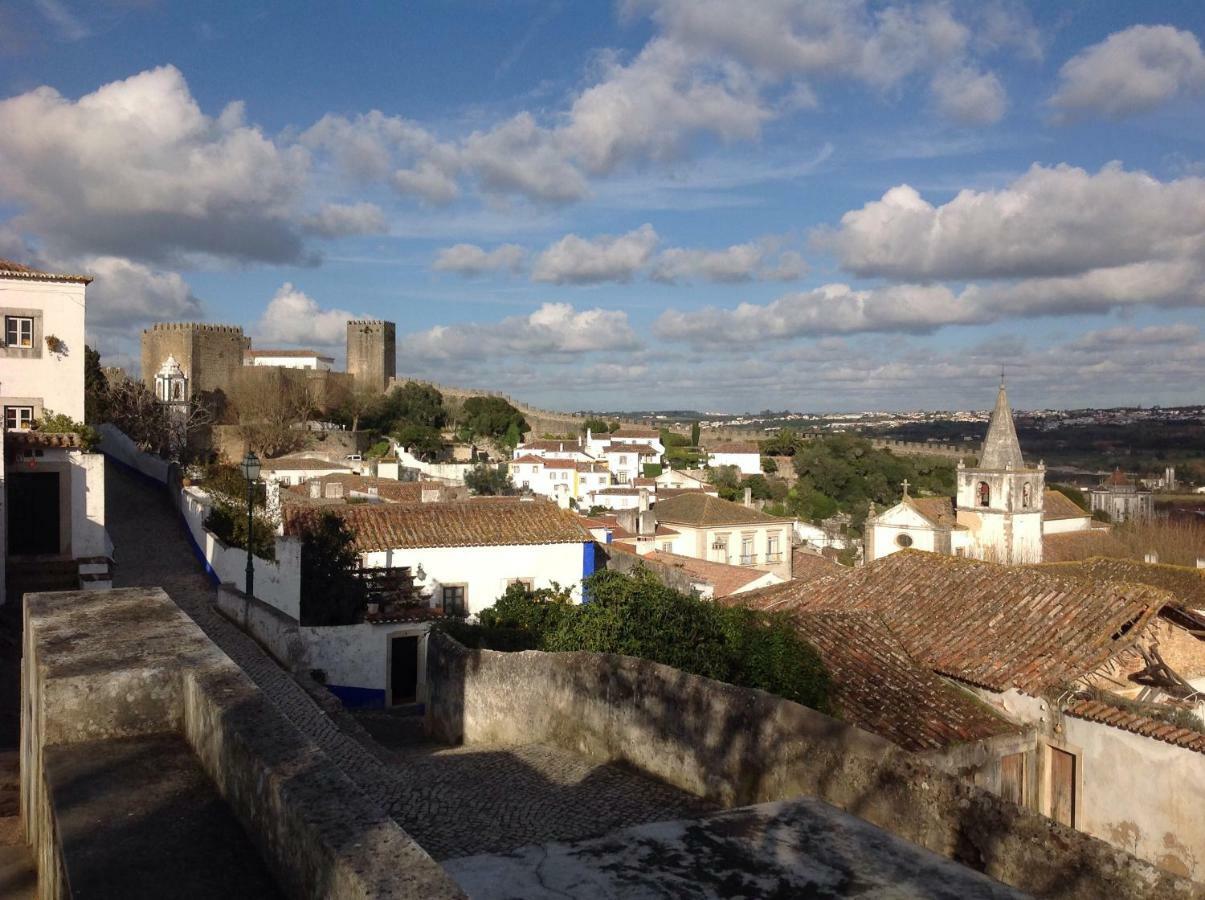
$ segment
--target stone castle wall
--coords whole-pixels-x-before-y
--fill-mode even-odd
[[[380,320],[355,320],[347,322],[347,372],[355,377],[357,385],[379,391],[384,391],[396,374],[396,328],[394,323]]]
[[[142,332],[141,351],[141,379],[153,391],[155,375],[169,355],[174,356],[188,379],[191,397],[202,391],[229,391],[234,374],[243,368],[243,356],[250,343],[240,327],[202,323],[158,323]]]

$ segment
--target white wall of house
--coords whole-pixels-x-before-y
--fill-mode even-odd
[[[253,557],[256,597],[296,620],[300,619],[300,568],[301,540],[290,537],[277,537],[276,542],[276,561],[271,561]],[[200,488],[189,486],[181,490],[181,512],[193,541],[199,548],[220,582],[243,586],[245,582],[246,550],[227,546],[202,526],[211,503],[209,496]]]
[[[615,483],[620,484],[631,483],[638,477],[643,477],[643,463],[648,462],[657,462],[655,458],[641,455],[635,451],[620,446],[612,445],[604,455]]]
[[[615,494],[606,492],[606,488],[587,493],[584,506],[591,508],[596,506],[614,510],[638,509],[640,505],[639,491],[635,491]]]
[[[249,365],[259,367],[263,366],[313,370],[329,371],[333,369],[334,362],[332,358],[315,355],[311,356],[266,356],[256,355],[249,358]]]
[[[905,503],[899,503],[880,514],[866,529],[866,561],[870,562],[892,554],[908,547],[929,552],[939,552],[938,531],[931,522]]]
[[[85,284],[33,281],[24,279],[0,278],[0,343],[5,342],[4,323],[6,316],[33,319],[32,347],[27,348],[0,346],[0,405],[31,405],[35,407],[34,416],[40,416],[46,409],[65,414],[78,421],[84,420]],[[62,353],[51,353],[45,338],[54,335],[66,345]]]
[[[442,588],[446,586],[464,586],[468,613],[473,616],[494,604],[512,580],[521,579],[530,582],[533,588],[550,587],[554,581],[564,587],[572,587],[574,600],[580,602],[585,553],[588,547],[592,558],[593,542],[531,545],[467,547],[408,548],[362,554],[366,567],[410,567],[413,572],[421,565],[427,578],[417,586],[432,593],[432,605],[441,606]]]
[[[654,479],[657,487],[674,488],[704,488],[709,486],[708,482],[694,477],[678,470],[666,469]]]
[[[674,554],[733,565],[746,565],[742,561],[746,539],[751,542],[752,568],[773,572],[785,580],[791,579],[791,545],[792,523],[789,519],[780,523],[758,523],[747,525],[728,525],[699,528],[667,521],[662,523],[680,533],[672,538]],[[768,560],[771,536],[777,537],[777,562]],[[658,548],[670,537],[658,538]],[[716,547],[716,543],[724,543],[723,550]]]
[[[108,557],[112,555],[113,547],[105,526],[105,457],[99,453],[85,453],[72,451],[68,456],[71,472],[71,545],[73,558]]]
[[[402,699],[390,697],[391,642],[394,637],[418,636],[418,680],[416,702],[427,702],[426,667],[426,635],[429,630],[429,623],[359,623],[345,626],[299,627],[298,632],[305,647],[305,658],[308,669],[322,669],[327,686],[348,705],[393,705]]]
[[[708,453],[708,467],[717,468],[723,466],[735,466],[745,475],[761,474],[761,458],[759,453],[721,453]]]
[[[1088,530],[1092,525],[1092,520],[1090,514],[1082,517],[1043,520],[1042,527],[1043,534],[1056,534]]]
[[[394,450],[398,463],[377,463],[377,477],[397,479],[401,478],[401,469],[416,469],[426,479],[435,480],[451,484],[464,484],[464,475],[475,467],[473,463],[431,463],[421,460],[396,444]]]
[[[1063,721],[1066,742],[1082,762],[1078,828],[1156,864],[1196,880],[1205,876],[1205,817],[1202,813],[1202,803],[1205,798],[1205,754],[1105,725],[1068,716]]]

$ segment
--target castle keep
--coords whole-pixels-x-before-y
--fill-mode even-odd
[[[244,354],[252,345],[239,326],[201,323],[158,323],[142,332],[141,351],[141,377],[149,389],[155,390],[155,377],[169,357],[174,358],[186,380],[189,399],[205,391],[228,391],[236,372],[243,367]]]
[[[357,387],[383,391],[396,376],[396,340],[394,323],[380,320],[352,320],[347,323],[347,372],[353,376]]]

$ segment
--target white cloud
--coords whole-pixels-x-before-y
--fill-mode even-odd
[[[435,270],[455,272],[467,276],[480,275],[489,272],[504,271],[517,272],[521,269],[527,252],[518,244],[502,244],[489,252],[474,244],[461,243],[438,251],[433,267]]]
[[[401,342],[407,356],[423,359],[444,360],[487,359],[495,363],[511,356],[561,356],[598,351],[634,350],[641,345],[624,311],[595,308],[578,312],[569,303],[545,303],[529,315],[510,317],[495,323],[468,323],[436,327],[406,336]]]
[[[154,321],[188,321],[203,318],[200,301],[193,295],[188,284],[178,273],[153,269],[128,259],[109,256],[76,259],[64,265],[54,266],[54,270],[79,271],[93,276],[94,280],[86,292],[88,328],[105,329],[144,325]]]
[[[892,188],[880,199],[844,215],[836,232],[819,237],[820,242],[835,249],[843,266],[856,273],[914,280],[934,278],[981,278],[1066,275],[1139,262],[1193,258],[1205,248],[1205,179],[1189,178],[1163,183],[1142,172],[1130,172],[1113,163],[1094,174],[1064,164],[1051,168],[1036,165],[1006,188],[993,191],[964,190],[945,205],[934,207],[907,184]]]
[[[253,332],[258,341],[291,345],[302,345],[328,348],[340,346],[346,341],[346,321],[360,317],[343,309],[324,310],[313,298],[286,282],[282,285],[269,303]]]
[[[646,266],[659,239],[653,227],[646,223],[639,228],[620,236],[601,236],[587,240],[574,234],[567,235],[543,251],[535,261],[532,277],[535,281],[559,283],[591,283],[607,281],[628,281]]]
[[[331,238],[360,235],[385,233],[389,230],[384,214],[379,206],[368,202],[359,202],[351,204],[323,204],[319,211],[302,219],[302,227],[308,232],[319,236]]]
[[[472,133],[465,141],[460,155],[464,163],[476,176],[485,193],[504,194],[517,193],[539,202],[560,203],[581,199],[588,194],[587,182],[577,165],[570,159],[556,133],[540,126],[529,113],[523,112],[488,131]]]
[[[1105,41],[1087,48],[1066,62],[1060,70],[1060,84],[1048,102],[1066,118],[1092,113],[1116,119],[1150,110],[1180,94],[1205,90],[1205,56],[1197,39],[1191,32],[1164,25],[1158,26],[1137,25],[1111,35]]]
[[[952,67],[938,72],[933,78],[931,86],[938,108],[946,117],[965,124],[990,124],[1002,119],[1007,105],[1007,97],[1003,86],[995,74],[980,72],[970,67]]]
[[[699,279],[715,282],[738,282],[754,280],[793,280],[802,276],[807,270],[806,264],[797,252],[785,251],[774,256],[775,241],[763,240],[736,245],[720,250],[669,248],[658,254],[650,272],[652,280],[668,282]]]
[[[35,0],[36,6],[45,18],[56,28],[63,39],[74,42],[89,36],[90,29],[59,0]]]
[[[417,195],[429,204],[436,206],[447,205],[459,196],[460,190],[452,173],[429,160],[422,160],[410,169],[399,169],[391,175],[390,182],[400,193]]]
[[[293,222],[307,172],[307,154],[302,148],[280,148],[256,128],[244,124],[241,104],[231,104],[215,119],[202,114],[179,70],[168,65],[108,84],[74,102],[46,86],[0,102],[0,198],[24,209],[17,224],[44,236],[50,252],[59,255],[106,254],[156,262],[208,256],[289,263],[303,257],[303,246]]]

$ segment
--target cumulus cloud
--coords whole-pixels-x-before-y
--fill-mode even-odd
[[[176,272],[157,270],[127,259],[109,256],[80,258],[65,265],[55,266],[55,270],[79,271],[93,276],[94,280],[86,292],[88,327],[102,329],[144,325],[154,321],[196,320],[203,317],[201,303],[193,294],[187,282]]]
[[[755,280],[793,280],[802,276],[808,267],[796,251],[785,251],[774,256],[774,241],[762,241],[736,244],[721,250],[670,248],[659,253],[649,274],[653,280],[668,282],[700,279],[715,282],[738,282]]]
[[[1205,178],[1185,178],[1167,183],[1112,163],[1094,174],[1073,166],[1035,167],[1005,188],[993,191],[964,190],[945,205],[933,206],[909,185],[894,186],[878,200],[845,214],[837,231],[819,237],[820,242],[834,249],[844,267],[858,274],[907,279],[1059,276],[1139,262],[1193,258],[1205,249]]]
[[[315,213],[302,219],[302,227],[308,232],[322,237],[335,238],[340,237],[384,233],[389,230],[384,213],[379,206],[368,202],[359,202],[352,204],[325,204]]]
[[[490,272],[504,271],[517,272],[521,269],[527,252],[518,244],[503,244],[489,252],[474,244],[461,243],[439,250],[433,266],[436,270],[453,272],[467,276],[481,275]]]
[[[303,246],[295,225],[297,204],[307,175],[308,157],[303,148],[282,148],[244,121],[241,103],[229,104],[216,119],[205,115],[191,95],[181,72],[169,65],[108,84],[74,101],[45,86],[0,102],[0,197],[22,209],[18,225],[43,235],[51,252],[63,256],[100,253],[158,263],[210,256],[250,261],[295,262],[303,257]]]
[[[653,227],[646,223],[637,229],[620,236],[601,236],[587,240],[574,234],[567,235],[544,250],[535,261],[532,277],[535,281],[558,283],[594,283],[608,281],[628,281],[647,265],[659,239]]]
[[[1152,109],[1180,94],[1205,91],[1205,57],[1195,34],[1169,26],[1137,25],[1111,35],[1105,41],[1087,48],[1066,62],[1061,68],[1059,87],[1048,102],[1066,119],[1092,114],[1118,119]]]
[[[569,303],[545,303],[529,315],[510,317],[495,323],[469,323],[434,327],[426,331],[410,334],[401,340],[407,356],[424,359],[453,360],[488,358],[494,360],[512,355],[555,356],[601,351],[634,350],[641,345],[624,311],[595,308],[578,312]]]
[[[346,321],[360,317],[343,309],[323,309],[317,301],[298,289],[291,283],[286,282],[278,290],[266,308],[254,330],[257,339],[265,342],[299,346],[336,347],[346,342]]]
[[[1007,104],[1006,92],[998,77],[992,73],[980,72],[968,67],[957,67],[942,70],[934,76],[931,86],[939,110],[948,118],[966,124],[992,124],[1003,117]]]

